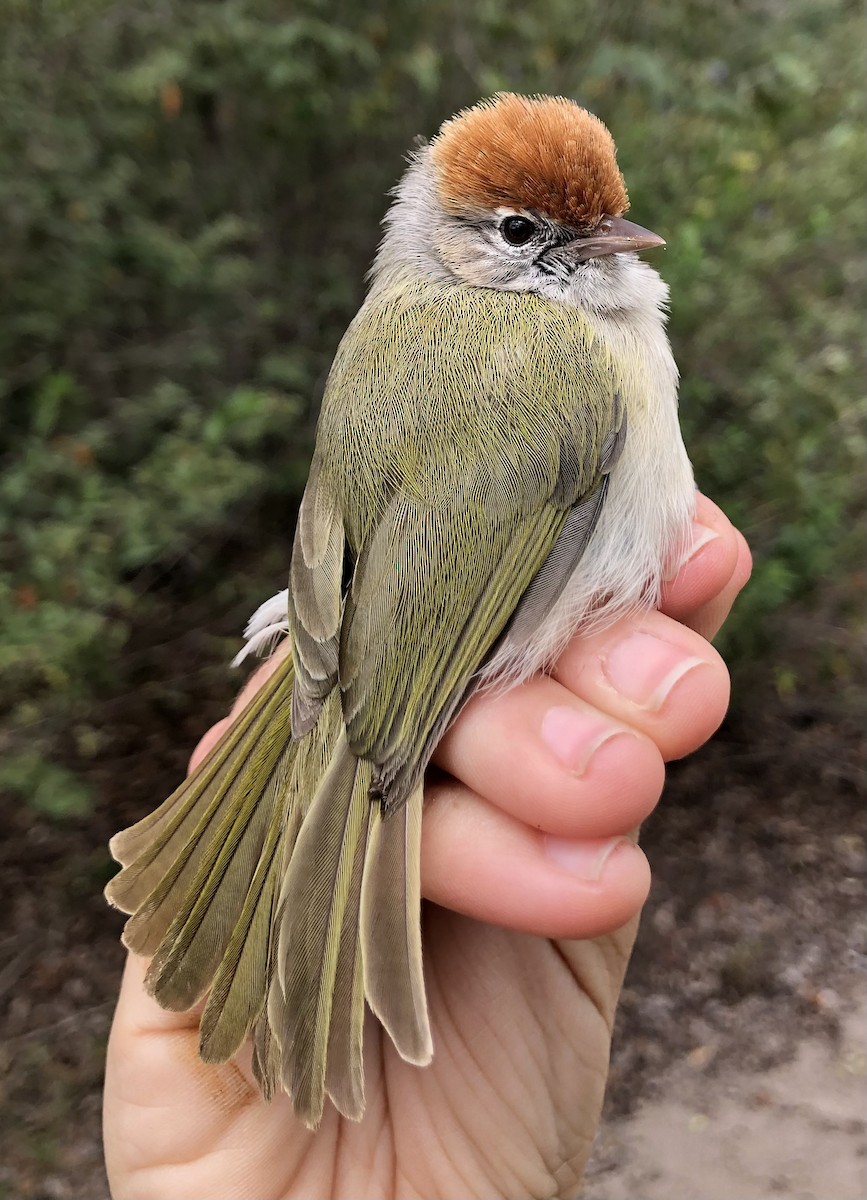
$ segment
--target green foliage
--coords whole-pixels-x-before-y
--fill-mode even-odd
[[[51,762],[93,756],[106,739],[92,715],[93,702],[137,685],[124,648],[144,630],[181,632],[184,605],[231,586],[238,605],[251,605],[278,586],[309,451],[316,395],[337,341],[359,300],[384,204],[406,148],[456,108],[498,88],[567,93],[600,113],[614,131],[638,220],[664,233],[670,247],[660,265],[672,289],[672,336],[683,375],[682,412],[700,483],[745,529],[756,553],[756,576],[731,626],[728,647],[735,660],[772,674],[783,691],[846,681],[847,655],[826,653],[823,637],[789,637],[794,620],[854,624],[864,435],[856,317],[863,285],[863,127],[859,63],[860,13],[847,0],[727,5],[685,0],[668,5],[552,0],[542,6],[377,0],[363,7],[320,0],[147,0],[132,7],[113,0],[8,0],[0,55],[0,214],[4,287],[0,293],[0,396],[5,459],[0,486],[0,605],[5,627],[0,659],[7,723],[0,783],[57,812],[81,806],[81,793]],[[275,557],[275,524],[285,538]]]

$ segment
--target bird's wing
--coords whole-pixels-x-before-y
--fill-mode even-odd
[[[616,395],[612,428],[602,448],[599,459],[599,481],[597,486],[584,495],[577,494],[555,544],[518,603],[496,648],[497,659],[502,662],[520,660],[521,654],[556,603],[577,567],[597,523],[607,494],[610,472],[620,455],[627,433],[627,420]]]
[[[472,676],[498,638],[506,621],[554,544],[566,520],[566,512],[549,503],[516,521],[487,522],[469,497],[457,495],[462,525],[460,540],[455,540],[456,527],[446,528],[437,513],[397,498],[385,515],[359,564],[347,602],[341,641],[340,681],[344,700],[344,718],[354,752],[377,763],[376,784],[387,806],[400,803],[426,765],[437,741],[463,699]]]
[[[355,375],[345,355],[337,387],[351,387],[357,400],[370,378],[377,380],[378,419],[362,396],[335,440],[328,409],[320,429],[321,472],[342,502],[349,543],[357,556],[340,626],[338,676],[350,749],[375,765],[374,782],[388,808],[401,802],[416,784],[439,737],[468,693],[472,679],[513,616],[540,621],[559,595],[589,537],[604,498],[605,476],[623,429],[615,372],[605,350],[594,343],[579,320],[543,303],[528,316],[507,294],[475,292],[467,311],[456,314],[447,303],[421,302],[390,314],[388,328],[361,330],[359,357],[385,338],[391,363],[396,343],[403,357],[401,370],[377,370],[375,361]],[[353,447],[352,439],[367,417],[370,431],[363,451]],[[481,337],[474,303],[487,305]],[[339,479],[342,462],[356,465],[353,478]],[[374,499],[359,513],[364,495]]]
[[[289,626],[292,637],[296,670],[292,711],[293,734],[298,737],[308,732],[315,723],[324,701],[337,682],[338,664],[338,642],[342,610],[342,578],[345,544],[343,524],[335,498],[321,475],[319,461],[314,458],[298,516],[290,570],[289,606]]]

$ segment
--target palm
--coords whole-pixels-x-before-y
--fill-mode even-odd
[[[431,1069],[421,1072],[385,1057],[385,1085],[396,1175],[423,1196],[564,1196],[578,1189],[599,1117],[608,1063],[608,1041],[615,1004],[634,935],[635,922],[616,933],[584,942],[548,940],[498,929],[434,908],[427,916],[429,983],[436,1053]],[[429,1127],[429,1136],[421,1135],[419,1114]]]
[[[568,1196],[577,1191],[598,1120],[607,1068],[609,1029],[636,922],[614,934],[583,942],[548,940],[492,927],[429,905],[425,924],[427,974],[436,1052],[433,1065],[423,1071],[403,1063],[373,1020],[366,1031],[367,1114],[361,1124],[348,1123],[329,1107],[318,1135],[312,1135],[295,1120],[285,1095],[266,1105],[251,1079],[246,1063],[215,1068],[198,1063],[196,1019],[160,1013],[132,984],[126,1000],[141,1009],[141,1019],[113,1058],[111,1086],[130,1110],[113,1112],[115,1123],[144,1131],[142,1121],[158,1106],[157,1136],[142,1136],[119,1196],[228,1197],[238,1200],[282,1200],[297,1196]],[[154,1036],[164,1036],[166,1024],[176,1027],[160,1055],[153,1056]]]

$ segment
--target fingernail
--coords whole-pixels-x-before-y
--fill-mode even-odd
[[[602,670],[607,679],[622,697],[649,711],[658,711],[676,684],[691,671],[704,664],[704,660],[693,656],[685,657],[682,649],[650,634],[637,632],[614,644],[602,659]]]
[[[682,561],[681,566],[692,559],[702,548],[711,542],[719,539],[720,535],[717,531],[694,520],[692,526],[692,539]]]
[[[624,846],[632,846],[630,840],[625,837],[619,837],[608,840],[579,841],[550,837],[545,838],[545,852],[552,861],[572,874],[589,882],[595,882],[600,879],[607,863],[615,851]]]
[[[590,714],[565,706],[554,706],[545,713],[540,726],[540,737],[560,763],[579,776],[584,773],[594,755],[603,744],[625,732]]]
[[[663,579],[665,583],[670,583],[684,566],[695,557],[704,546],[720,537],[718,532],[694,520],[691,525],[691,534],[686,548],[679,552],[675,553],[666,570]]]

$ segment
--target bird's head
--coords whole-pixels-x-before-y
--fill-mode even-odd
[[[611,134],[598,118],[568,99],[501,93],[447,120],[433,140],[414,155],[386,221],[386,234],[374,273],[410,267],[430,276],[501,290],[530,292],[591,308],[628,307],[623,300],[648,269],[635,259],[635,251],[664,245],[663,238],[623,218],[629,202]]]

